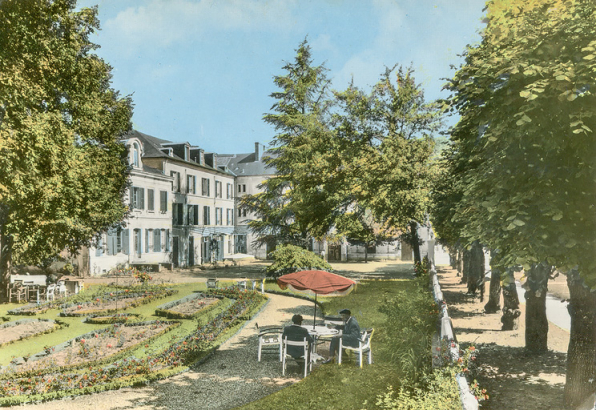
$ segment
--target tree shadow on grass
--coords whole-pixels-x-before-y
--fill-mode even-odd
[[[533,409],[558,410],[563,409],[563,394],[565,378],[566,354],[550,351],[542,355],[529,355],[523,347],[506,347],[492,343],[488,344],[475,344],[478,351],[478,367],[476,377],[481,387],[486,389],[491,398],[482,404],[482,409],[502,410]]]

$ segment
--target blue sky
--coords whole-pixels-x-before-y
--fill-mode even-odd
[[[269,95],[274,91],[273,76],[282,74],[283,61],[291,61],[300,42],[307,36],[311,45],[315,64],[326,63],[334,89],[344,90],[353,76],[355,85],[366,89],[377,81],[386,66],[413,64],[417,82],[422,83],[427,100],[446,96],[440,90],[444,82],[441,78],[452,76],[451,64],[459,65],[465,45],[478,43],[485,0],[193,0],[78,0],[79,7],[98,6],[101,29],[91,40],[102,47],[96,52],[113,66],[113,86],[124,95],[131,94],[135,105],[133,123],[135,129],[157,137],[174,141],[187,141],[210,152],[225,153],[252,152],[255,141],[267,144],[274,138],[275,131],[262,121],[263,114],[269,112],[274,101]]]

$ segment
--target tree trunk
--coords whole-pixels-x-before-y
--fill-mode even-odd
[[[471,252],[470,250],[465,249],[463,250],[462,261],[462,276],[461,283],[467,283],[467,280],[469,273],[470,268]]]
[[[420,242],[417,230],[418,225],[417,222],[413,221],[410,223],[411,235],[411,244],[413,249],[414,255],[414,263],[421,263],[420,246]]]
[[[478,241],[474,241],[470,250],[470,256],[469,269],[467,277],[467,288],[469,294],[476,294],[477,290],[480,290],[481,301],[483,301],[484,291],[484,253],[482,247]]]
[[[590,292],[581,279],[577,270],[573,270],[568,273],[567,280],[570,293],[570,301],[568,308],[571,319],[570,340],[567,355],[567,362],[566,381],[564,393],[565,403],[569,408],[575,408],[585,401],[589,395],[596,391],[596,293]]]
[[[364,245],[365,249],[365,263],[369,262],[367,261],[368,251],[368,245],[366,244]]]
[[[457,250],[454,248],[450,247],[449,250],[449,255],[450,265],[452,269],[457,269]]]
[[[457,269],[458,273],[457,276],[463,275],[463,251],[462,249],[458,249],[457,252]]]
[[[1,232],[0,235],[0,301],[8,302],[8,285],[10,282],[11,248],[10,238],[3,233],[5,232]]]
[[[527,276],[527,281],[524,286],[526,290],[525,294],[526,302],[526,324],[525,335],[526,351],[535,354],[541,354],[547,352],[548,324],[546,313],[546,295],[548,287],[548,280],[552,271],[551,267],[545,262],[533,265]]]
[[[519,299],[516,288],[514,277],[514,272],[513,268],[507,268],[503,276],[503,287],[502,287],[504,302],[504,306],[502,310],[503,313],[501,319],[503,331],[510,330],[514,330],[518,328],[518,319],[521,314],[519,307]]]
[[[485,313],[497,313],[500,309],[500,301],[501,287],[500,283],[501,277],[501,267],[496,266],[496,262],[493,266],[493,262],[496,259],[493,251],[491,251],[491,277],[489,291],[489,299],[487,303],[484,307]]]

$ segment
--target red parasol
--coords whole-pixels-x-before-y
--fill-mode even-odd
[[[318,270],[309,270],[305,271],[296,272],[284,275],[278,278],[277,282],[281,289],[289,288],[293,290],[313,294],[315,295],[315,308],[313,326],[316,319],[316,295],[343,295],[349,293],[352,289],[356,282],[350,279],[329,272]]]

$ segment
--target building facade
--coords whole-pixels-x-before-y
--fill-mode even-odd
[[[186,267],[223,260],[235,254],[235,175],[224,165],[219,167],[217,154],[208,153],[186,142],[177,143],[153,137],[133,130],[123,141],[128,148],[128,159],[131,167],[130,186],[127,197],[130,208],[129,216],[120,227],[101,234],[94,248],[90,249],[89,258],[90,274],[95,275],[105,273],[122,266],[182,267]]]

